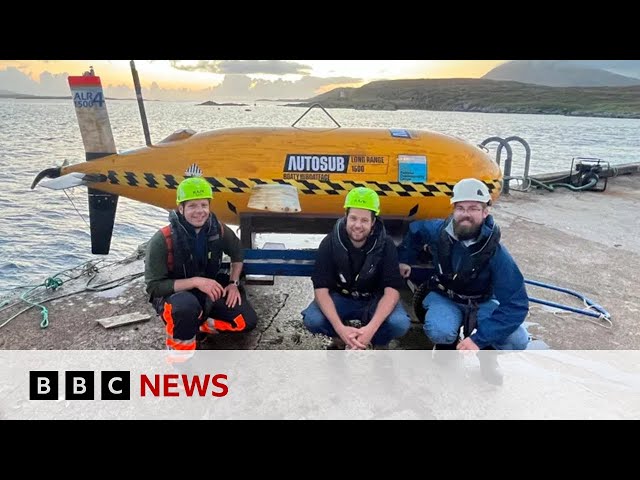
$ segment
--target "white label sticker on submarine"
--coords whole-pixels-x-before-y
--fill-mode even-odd
[[[342,173],[347,171],[350,155],[320,154],[287,154],[284,166],[284,172],[325,172]]]
[[[427,176],[427,161],[426,156],[412,155],[398,155],[398,182],[407,182],[422,183],[426,182]]]

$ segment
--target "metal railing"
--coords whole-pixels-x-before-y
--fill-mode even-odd
[[[507,153],[503,169],[503,186],[502,193],[509,194],[511,180],[522,180],[523,187],[513,190],[525,191],[529,188],[530,184],[529,171],[531,155],[531,149],[527,142],[519,136],[512,136],[505,138],[494,136],[484,140],[479,146],[486,149],[486,145],[495,142],[499,143],[496,153],[496,163],[500,166],[503,148]],[[522,144],[525,149],[525,159],[524,172],[522,176],[511,176],[513,156],[513,151],[509,143],[514,141]],[[526,181],[529,185],[525,186]]]

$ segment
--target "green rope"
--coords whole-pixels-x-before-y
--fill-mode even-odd
[[[98,271],[97,264],[89,261],[78,266],[67,269],[57,273],[53,276],[48,278],[42,283],[35,286],[27,285],[13,288],[10,290],[32,287],[21,295],[19,300],[12,303],[8,300],[0,301],[0,312],[16,305],[22,300],[29,305],[18,312],[5,321],[0,324],[0,328],[2,328],[15,318],[34,307],[37,307],[41,309],[42,320],[39,325],[43,329],[49,327],[49,311],[42,304],[50,301],[88,291],[96,292],[113,288],[120,285],[123,285],[143,275],[143,273],[127,275],[118,279],[108,281],[100,285],[94,286],[89,286],[95,275]],[[67,293],[40,300],[39,303],[31,301],[27,298],[37,289],[43,287],[48,290],[55,290],[63,285],[63,280],[57,277],[61,275],[65,275],[69,281],[88,275],[90,278],[84,288],[77,291]],[[67,272],[80,269],[83,269],[80,273],[73,276]],[[103,267],[111,266],[120,263],[120,261],[116,261],[103,265]],[[104,262],[103,259],[96,263]]]
[[[41,284],[34,286],[27,284],[11,288],[10,290],[19,290],[29,288],[26,292],[20,296],[20,300],[26,302],[29,306],[19,312],[0,325],[0,329],[11,320],[33,307],[37,307],[41,308],[42,320],[40,324],[40,328],[47,328],[49,324],[48,315],[48,311],[45,307],[38,303],[32,302],[26,298],[37,289],[41,287],[45,287],[45,289],[54,291],[63,285],[63,280],[57,277],[63,275],[67,277],[67,281],[75,279],[90,272],[98,271],[90,260],[77,266],[63,270],[48,278]],[[0,311],[16,304],[16,302],[10,305],[10,300],[5,300],[0,302]],[[71,272],[82,268],[80,274],[74,276],[66,272]]]
[[[28,299],[27,296],[37,289],[44,286],[46,290],[49,289],[54,291],[58,288],[63,284],[63,280],[53,277],[48,277],[43,283],[32,288],[23,294],[19,297],[31,307],[36,307],[41,309],[42,320],[39,327],[43,329],[49,327],[48,313],[48,309],[44,306],[36,302],[33,302]]]
[[[63,284],[63,280],[53,277],[48,277],[44,282],[44,284],[45,288],[54,290],[54,291]]]

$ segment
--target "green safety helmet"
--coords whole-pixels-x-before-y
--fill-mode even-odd
[[[352,208],[366,209],[374,212],[376,216],[380,214],[380,202],[378,194],[372,189],[364,187],[356,187],[349,192],[345,199],[344,207],[345,209]]]
[[[177,197],[176,202],[178,205],[186,201],[201,199],[213,199],[212,187],[208,181],[201,177],[189,177],[182,181],[177,188]]]

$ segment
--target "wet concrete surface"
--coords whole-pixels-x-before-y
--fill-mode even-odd
[[[640,300],[636,281],[640,267],[640,231],[636,216],[640,202],[640,175],[613,177],[605,192],[573,192],[568,190],[516,192],[501,197],[492,211],[502,230],[502,240],[517,261],[526,278],[578,291],[605,308],[611,315],[611,323],[571,312],[559,311],[532,302],[528,322],[530,332],[536,341],[532,346],[575,350],[640,349]],[[0,329],[0,349],[78,349],[124,349],[139,350],[164,348],[164,327],[147,301],[141,276],[117,288],[100,292],[88,291],[73,294],[84,288],[90,277],[82,276],[51,292],[49,296],[70,295],[45,304],[49,310],[49,326],[43,330],[39,325],[42,318],[37,307],[17,317]],[[248,296],[260,318],[255,331],[245,334],[217,334],[199,343],[201,349],[265,349],[269,350],[324,349],[329,342],[326,338],[309,334],[304,328],[300,313],[314,297],[310,278],[292,277],[277,277],[273,286],[247,285]],[[89,286],[94,286],[129,275],[140,275],[144,268],[142,259],[133,254],[129,262],[98,270]],[[390,346],[399,349],[427,349],[431,346],[422,332],[422,326],[414,319],[410,332]],[[106,330],[96,319],[135,312],[150,313],[149,321]],[[581,308],[580,300],[559,292],[528,286],[529,295]],[[23,302],[0,310],[0,324],[26,306]],[[407,291],[401,295],[410,311],[411,293]]]

